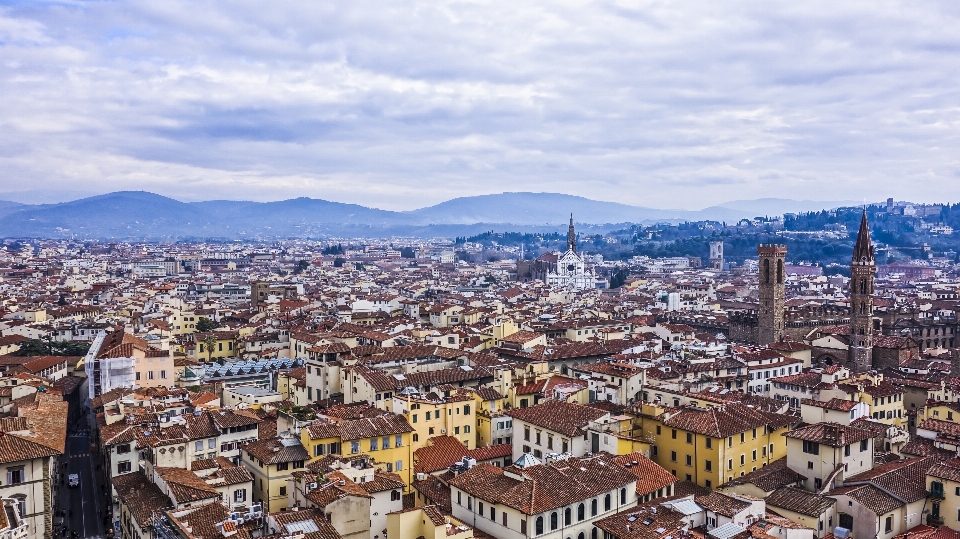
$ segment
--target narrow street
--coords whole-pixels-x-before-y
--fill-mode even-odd
[[[61,507],[65,513],[64,518],[66,530],[64,537],[70,537],[75,530],[77,538],[92,539],[104,537],[104,523],[102,486],[98,483],[94,469],[95,464],[90,452],[90,443],[89,432],[85,431],[72,432],[68,435],[67,444],[66,469],[63,475],[65,484],[61,490]],[[68,478],[70,474],[79,474],[79,487],[68,487]]]

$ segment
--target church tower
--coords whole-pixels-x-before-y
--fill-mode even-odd
[[[873,348],[873,302],[874,282],[876,270],[875,257],[865,210],[864,210],[851,261],[850,298],[850,362],[859,373],[873,368],[872,356]]]
[[[785,272],[784,263],[787,250],[786,245],[766,244],[760,244],[758,248],[759,270],[759,299],[758,344],[763,345],[781,341],[784,333],[785,281]]]
[[[567,240],[568,246],[568,251],[573,251],[571,252],[576,253],[577,249],[577,244],[576,235],[574,227],[574,223],[572,213],[571,213],[568,231],[568,236]]]

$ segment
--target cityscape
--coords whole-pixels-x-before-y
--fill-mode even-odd
[[[0,539],[960,539],[960,3],[943,0],[760,2],[753,0],[598,0],[590,2],[358,1],[0,0]]]

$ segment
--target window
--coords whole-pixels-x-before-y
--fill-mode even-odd
[[[154,370],[153,372],[152,370],[147,372],[147,379],[152,380],[154,379]]]
[[[276,464],[276,469],[279,471],[283,471],[288,470],[289,466],[289,464],[285,462],[284,463],[280,463]]]
[[[382,448],[387,450],[390,446],[390,436],[386,436],[382,438]]]
[[[558,513],[555,511],[551,513],[550,518],[550,527],[551,531],[555,530],[558,528],[559,524],[559,520]]]
[[[403,462],[400,460],[399,460],[395,462],[395,471],[402,471],[403,469]]]
[[[712,438],[707,437],[706,439],[705,437],[705,447],[708,449],[712,449]]]
[[[862,440],[860,443],[860,452],[867,451],[868,447],[868,440]]]
[[[892,531],[893,527],[893,516],[891,515],[892,516],[887,516],[885,520],[885,532],[888,533]]]
[[[216,445],[216,439],[210,438],[212,439],[208,439],[208,449],[215,449]]]
[[[360,452],[360,445],[359,441],[352,441],[351,444],[351,452],[352,454],[356,454]]]
[[[623,505],[627,503],[627,492],[626,488],[621,488],[620,493],[620,504]]]
[[[161,379],[165,379],[167,378],[165,370],[160,370],[159,372],[159,376]]]
[[[466,415],[469,415],[471,410],[470,405],[465,405],[463,409],[463,413]]]
[[[686,432],[686,443],[691,444],[693,443],[693,434],[688,432],[687,434]]]
[[[677,455],[676,451],[671,451],[671,460],[672,462],[676,462],[677,460]]]
[[[234,492],[234,501],[237,502],[242,502],[246,500],[246,490],[244,489],[239,489]]]
[[[544,532],[544,521],[542,516],[538,516],[535,521],[535,535],[542,535]]]
[[[285,486],[281,486],[280,488],[279,486],[279,495],[284,496],[282,495],[286,495],[286,488]]]
[[[322,444],[317,444],[319,445],[314,446],[314,456],[320,456],[324,455],[325,450],[325,446]]]
[[[295,469],[299,469],[304,468],[304,462],[306,461],[300,460],[296,461],[293,461],[293,468]]]
[[[656,427],[656,434],[659,435],[661,434],[661,427],[662,426],[658,425]]]
[[[687,466],[692,466],[692,456],[690,455],[686,455],[685,457],[685,461]]]
[[[477,511],[482,517],[484,510],[484,505],[482,501],[480,502],[478,502],[478,511]]]
[[[709,472],[712,471],[712,461],[710,460],[705,460],[705,470]]]
[[[418,414],[413,414],[412,419],[413,417],[413,423],[417,423],[418,421]]]
[[[396,435],[395,438],[395,447],[402,447],[403,445],[402,435]]]
[[[752,452],[752,460],[755,461],[757,460],[757,451],[754,449]]]
[[[121,444],[117,446],[117,450],[115,451],[119,454],[122,454],[129,453],[131,449],[131,447],[129,443],[125,444]]]
[[[677,437],[677,433],[676,429],[672,429],[672,439],[676,439]]]
[[[577,521],[581,521],[585,519],[585,504],[581,503],[578,505],[577,512]]]
[[[598,500],[596,499],[592,499],[591,502],[591,516],[596,516],[598,511]]]
[[[503,527],[507,527],[508,525],[507,521],[508,517],[506,512],[502,512],[501,514],[502,520],[502,525]]]
[[[741,454],[740,459],[740,465],[743,466],[745,465],[745,454]]]
[[[815,442],[812,442],[805,440],[803,442],[803,449],[802,449],[804,453],[812,454],[816,455],[819,454],[819,444]]]
[[[459,426],[455,426],[454,429],[454,434],[459,435],[460,433],[460,428]],[[552,442],[552,437],[551,440]]]
[[[547,448],[549,449],[553,449],[553,436],[549,434],[548,433],[547,440]]]
[[[564,526],[568,526],[572,524],[572,509],[568,507],[564,511]]]
[[[611,508],[611,497],[609,493],[605,495],[604,500],[604,511],[609,511]]]
[[[432,412],[428,411],[426,413],[426,419],[427,421],[431,420],[431,413]]]
[[[195,451],[202,451],[203,449],[203,441],[196,441],[195,444]]]
[[[402,499],[401,492],[398,490],[394,490],[392,491],[391,492],[391,501],[398,501]],[[459,496],[459,491],[458,494]]]
[[[524,440],[526,441],[530,441],[530,428],[526,426],[524,428]]]
[[[378,449],[378,439],[376,438],[371,438],[370,441],[370,451],[377,451]]]
[[[131,471],[131,462],[129,461],[121,461],[119,462],[118,463],[118,473],[127,473]]]

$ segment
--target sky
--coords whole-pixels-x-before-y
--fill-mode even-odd
[[[456,197],[512,191],[556,192],[656,208],[699,209],[729,200],[771,197],[821,200],[902,199],[920,202],[960,201],[960,1],[940,1],[595,1],[361,1],[16,1],[0,0],[0,199],[49,203],[118,190],[146,190],[186,201],[219,199],[276,200],[305,196],[395,210],[416,209]]]

